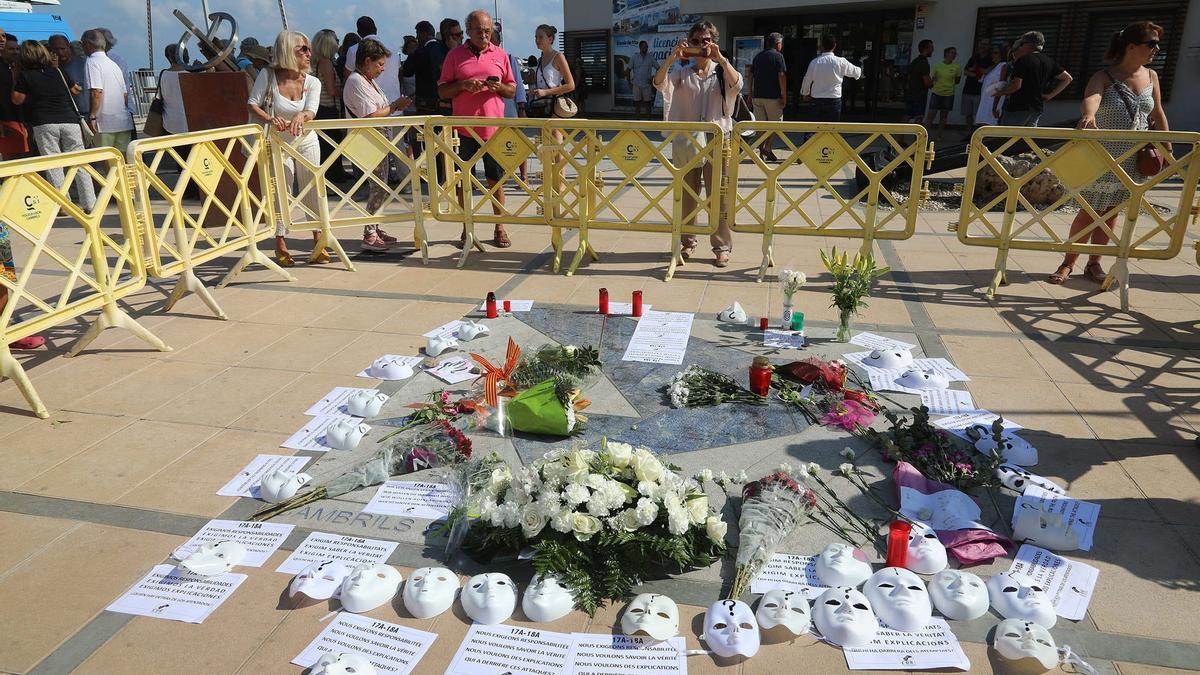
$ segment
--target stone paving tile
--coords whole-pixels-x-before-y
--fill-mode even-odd
[[[66,367],[53,368],[44,374],[36,369],[28,374],[44,405],[51,409],[60,409],[93,391],[120,381],[154,365],[154,361],[139,358],[135,355],[85,354],[70,359],[60,358]],[[29,411],[28,406],[16,387],[7,385],[0,393],[0,405],[13,406],[22,411]],[[113,413],[107,410],[102,412]]]
[[[24,427],[13,433],[0,438],[0,461],[9,469],[0,476],[0,489],[13,489],[42,472],[82,452],[87,448],[132,424],[135,420],[131,418],[66,411],[52,412],[51,422],[42,422]]]
[[[0,580],[10,571],[36,555],[46,547],[51,545],[59,538],[66,535],[79,526],[78,522],[67,520],[25,515],[16,513],[0,513],[0,529],[5,535],[5,546],[0,547]]]
[[[327,359],[328,355],[341,350],[359,337],[359,332],[330,328],[303,327],[290,332],[277,341],[250,356],[243,364],[254,367],[302,372],[309,372],[313,365]],[[264,330],[272,330],[270,326],[264,326]]]
[[[1200,517],[1200,461],[1195,454],[1195,446],[1185,441],[1175,444],[1167,445],[1127,442],[1105,441],[1104,445],[1113,456],[1119,458],[1122,466],[1128,473],[1157,513],[1168,523],[1195,524]]]
[[[136,416],[141,416],[158,407],[165,401],[180,395],[213,378],[221,370],[211,365],[185,362],[155,361],[149,366],[108,386],[100,388],[69,405],[70,409],[88,412]]]
[[[261,324],[238,322],[234,322],[223,328],[214,327],[215,332],[205,335],[203,340],[170,353],[165,358],[169,360],[203,363],[224,366],[236,366],[242,364],[253,355],[298,329],[286,327],[265,327]]]
[[[284,442],[290,435],[299,429],[310,419],[303,413],[336,386],[374,387],[380,381],[355,377],[353,372],[339,375],[319,373],[304,373],[282,390],[228,423],[230,428],[264,431],[280,435],[275,445]],[[362,364],[360,368],[367,366],[370,362]]]
[[[299,373],[292,371],[234,367],[222,370],[209,380],[162,404],[144,415],[148,419],[222,427],[237,416],[259,404],[300,377]]]

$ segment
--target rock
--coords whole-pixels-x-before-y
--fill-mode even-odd
[[[1021,194],[1033,205],[1047,205],[1060,199],[1067,191],[1050,170],[1043,170],[1021,188]],[[978,175],[974,198],[977,203],[988,202],[1006,190],[1006,183],[990,165],[985,165]],[[1023,153],[1015,156],[998,156],[996,159],[1009,175],[1015,178],[1022,177],[1040,163],[1038,157],[1032,153]]]

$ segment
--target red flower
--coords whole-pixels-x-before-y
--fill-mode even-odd
[[[868,392],[850,389],[842,389],[843,399],[857,402],[877,413],[880,409],[877,402],[873,399],[872,395]]]
[[[843,389],[847,374],[845,367],[816,359],[807,359],[807,360],[789,363],[779,370],[782,374],[803,384],[817,384],[831,391],[839,391]]]

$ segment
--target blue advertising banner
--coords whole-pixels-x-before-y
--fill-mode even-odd
[[[648,53],[655,65],[662,63],[680,40],[685,39],[687,29],[695,22],[701,20],[701,15],[680,14],[679,0],[613,0],[612,27],[614,83],[614,102],[617,107],[633,108],[633,87],[638,80],[645,81],[645,71],[635,71],[632,67],[641,41],[648,42]],[[661,107],[661,94],[656,94],[656,105]]]

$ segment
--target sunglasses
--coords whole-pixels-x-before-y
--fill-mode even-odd
[[[1137,44],[1149,47],[1152,49],[1160,49],[1161,40],[1147,40],[1137,43]]]
[[[705,44],[709,44],[713,42],[713,39],[710,37],[705,37],[703,38],[693,38],[689,39],[689,43],[694,46],[699,46]]]
[[[311,47],[307,45],[301,45],[296,48],[297,52],[303,54],[307,53],[311,53]]]
[[[453,38],[459,39],[463,37],[464,33],[462,31],[459,31],[455,32],[451,32],[450,35]]]

